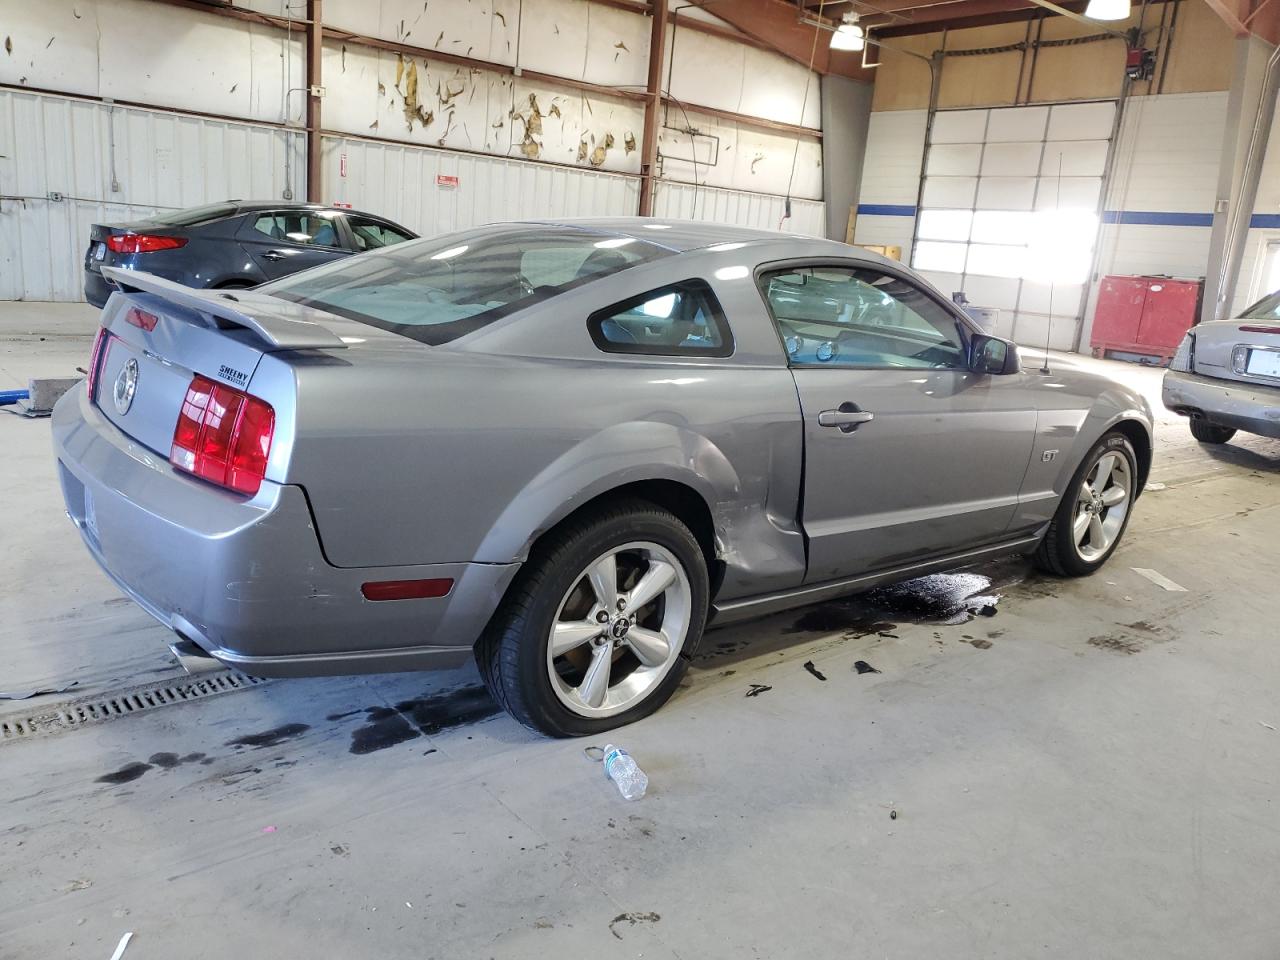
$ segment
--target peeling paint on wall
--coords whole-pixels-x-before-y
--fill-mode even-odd
[[[525,132],[519,147],[521,154],[530,159],[540,158],[543,144],[534,138],[543,135],[542,113],[535,93],[529,93],[528,98],[528,110],[527,114],[514,111],[510,111],[510,117],[513,123],[518,120],[523,124]],[[554,104],[552,108],[559,115],[558,109]]]
[[[426,109],[419,101],[419,91],[418,71],[416,63],[411,58],[406,62],[402,56],[398,56],[396,70],[396,88],[403,96],[403,111],[409,132],[413,130],[414,120],[418,121],[424,128],[430,126],[435,120],[434,112]]]
[[[607,158],[607,151],[613,147],[615,143],[615,139],[611,133],[606,133],[604,139],[592,152],[590,158],[590,164],[594,167],[599,167],[603,165]]]

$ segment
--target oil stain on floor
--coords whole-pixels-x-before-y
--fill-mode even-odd
[[[400,702],[391,707],[379,706],[365,708],[365,723],[351,732],[351,754],[366,754],[391,747],[422,736],[430,736],[443,730],[480,721],[497,715],[501,710],[482,685],[471,685],[440,693]],[[360,711],[329,715],[329,720],[336,721],[349,717]]]
[[[830,633],[842,631],[848,636],[895,636],[892,632],[903,622],[929,622],[950,625],[962,624],[980,616],[995,617],[1001,596],[992,590],[996,573],[961,572],[934,574],[890,584],[844,600],[835,601],[804,609],[785,633]]]

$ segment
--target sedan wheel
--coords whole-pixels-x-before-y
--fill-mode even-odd
[[[1078,489],[1076,515],[1072,527],[1072,537],[1078,555],[1086,562],[1096,562],[1106,555],[1124,527],[1131,503],[1132,473],[1128,460],[1118,453],[1110,452],[1103,455]]]
[[[547,643],[547,668],[555,694],[568,709],[582,716],[596,718],[619,714],[643,699],[664,679],[680,654],[690,621],[691,591],[687,575],[670,551],[655,543],[635,542],[616,547],[590,563],[563,597]]]
[[[476,647],[476,659],[489,691],[519,722],[555,737],[597,734],[646,716],[667,700],[675,690],[702,633],[709,606],[709,576],[705,551],[682,520],[652,503],[630,499],[568,521],[539,540]]]

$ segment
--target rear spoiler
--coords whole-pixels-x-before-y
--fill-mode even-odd
[[[194,289],[153,275],[104,265],[101,271],[123,291],[155,294],[170,302],[195,311],[227,324],[246,328],[278,350],[295,350],[319,348],[346,348],[347,344],[337,335],[320,324],[298,317],[305,309],[281,300],[278,306],[265,307],[256,302],[252,313],[248,312],[226,293]]]

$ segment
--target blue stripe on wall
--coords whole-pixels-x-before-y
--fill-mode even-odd
[[[1208,213],[1161,212],[1157,211],[1104,211],[1103,222],[1110,224],[1135,225],[1212,227],[1213,215]],[[917,208],[912,205],[870,204],[858,204],[858,215],[915,217]],[[1280,229],[1280,214],[1253,214],[1250,220],[1250,229]]]
[[[914,217],[916,213],[916,207],[911,205],[869,204],[859,204],[857,211],[859,215],[880,216],[897,216]]]
[[[1212,227],[1213,215],[1208,213],[1155,212],[1140,211],[1104,211],[1103,222],[1113,224],[1171,226],[1187,226]]]

